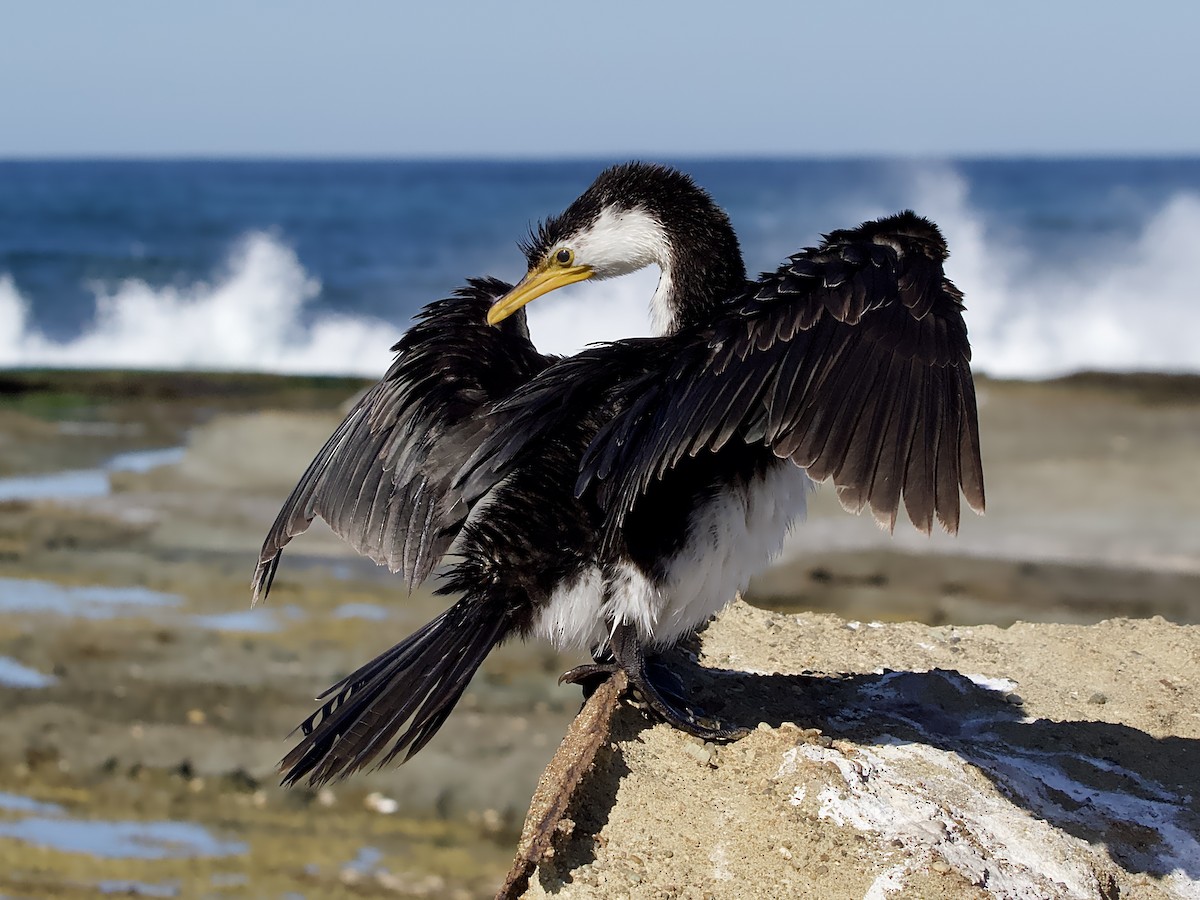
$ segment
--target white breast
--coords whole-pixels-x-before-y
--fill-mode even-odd
[[[660,647],[672,644],[729,604],[737,592],[745,590],[751,578],[763,571],[778,554],[793,523],[804,516],[808,496],[814,485],[805,472],[788,461],[779,461],[745,487],[727,489],[694,513],[686,544],[668,565],[669,576],[660,591],[663,602],[651,634],[644,635]]]
[[[779,461],[745,487],[729,487],[693,513],[687,538],[679,552],[666,564],[667,577],[657,586],[631,564],[623,564],[603,579],[598,568],[587,569],[580,577],[559,587],[536,621],[534,631],[560,648],[587,648],[603,643],[613,622],[635,624],[645,643],[668,647],[726,606],[779,553],[791,525],[805,514],[807,496],[814,485],[805,472],[786,461]]]

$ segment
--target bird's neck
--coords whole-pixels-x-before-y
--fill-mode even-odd
[[[650,302],[650,313],[651,323],[654,334],[661,336],[675,332],[679,329],[672,274],[669,268],[664,267],[661,271],[658,284]]]
[[[743,290],[746,279],[745,269],[735,233],[722,213],[721,219],[704,222],[689,222],[686,228],[670,236],[668,257],[660,261],[661,273],[658,285],[650,303],[652,324],[657,334],[672,333],[686,327],[708,321],[727,302]]]

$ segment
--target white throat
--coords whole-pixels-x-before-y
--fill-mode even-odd
[[[657,288],[650,302],[650,318],[654,331],[661,335],[673,330],[678,322],[671,304],[672,286],[672,253],[666,232],[658,218],[644,208],[620,209],[605,207],[592,225],[571,241],[577,262],[591,266],[599,280],[628,274],[650,265],[656,265],[662,270]]]

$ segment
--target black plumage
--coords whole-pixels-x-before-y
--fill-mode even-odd
[[[781,458],[789,458],[817,481],[833,480],[844,507],[856,513],[867,505],[890,530],[895,524],[902,487],[906,509],[915,525],[928,533],[935,517],[949,532],[958,530],[960,486],[970,506],[981,511],[985,505],[973,381],[960,292],[941,274],[947,248],[933,224],[907,212],[848,231],[840,231],[761,280],[709,322],[685,328],[664,339],[670,362],[651,379],[621,384],[618,416],[601,430],[583,457],[577,492],[597,481],[602,505],[611,511],[604,526],[611,542],[640,496],[688,456],[720,450],[734,436],[762,443]],[[493,441],[509,442],[508,432],[497,432]]]
[[[469,510],[450,485],[466,453],[483,439],[490,421],[478,414],[547,367],[556,358],[539,354],[531,344],[523,313],[496,327],[485,324],[486,311],[513,286],[497,279],[475,279],[452,297],[429,304],[392,350],[397,357],[385,376],[361,397],[306,470],[279,513],[263,545],[252,586],[255,600],[268,593],[284,547],[318,516],[358,552],[402,575],[410,588],[424,581],[449,547]]]
[[[358,550],[419,584],[443,558],[450,562],[441,591],[462,596],[447,612],[328,691],[325,705],[301,726],[305,736],[284,761],[287,779],[320,782],[402,753],[408,758],[434,736],[490,648],[508,637],[540,634],[562,645],[588,645],[600,661],[566,676],[583,681],[622,667],[658,715],[705,738],[733,738],[742,731],[692,710],[676,686],[646,667],[646,653],[680,639],[718,609],[776,552],[792,516],[801,510],[809,480],[832,481],[844,506],[855,512],[868,507],[886,528],[894,527],[902,504],[919,529],[959,527],[961,493],[977,511],[985,505],[976,409],[961,295],[942,273],[947,247],[936,227],[909,211],[832,234],[757,281],[747,282],[736,237],[726,215],[687,176],[666,168],[635,163],[606,170],[565,212],[538,227],[524,247],[530,272],[517,287],[479,280],[455,297],[432,305],[396,348],[397,360],[383,381],[364,396],[310,466],[268,535],[254,579],[256,596],[269,590],[283,546],[319,514]],[[652,303],[665,334],[600,345],[559,361],[538,354],[528,340],[521,306],[564,283],[617,275],[654,262],[664,273]]]

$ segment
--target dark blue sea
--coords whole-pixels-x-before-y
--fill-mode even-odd
[[[388,348],[423,303],[448,294],[468,276],[492,274],[515,281],[524,267],[516,243],[541,217],[559,211],[589,183],[605,162],[476,162],[57,161],[0,163],[0,366],[106,366],[380,374],[389,361]],[[1120,160],[954,160],[942,162],[831,160],[680,162],[731,213],[752,271],[770,268],[827,231],[902,208],[912,208],[941,224],[952,249],[948,270],[966,293],[978,368],[994,375],[1039,377],[1083,369],[1200,371],[1200,159],[1124,159]],[[574,286],[530,306],[531,329],[542,348],[566,353],[590,342],[649,332],[646,308],[657,274],[646,271],[617,281]]]

